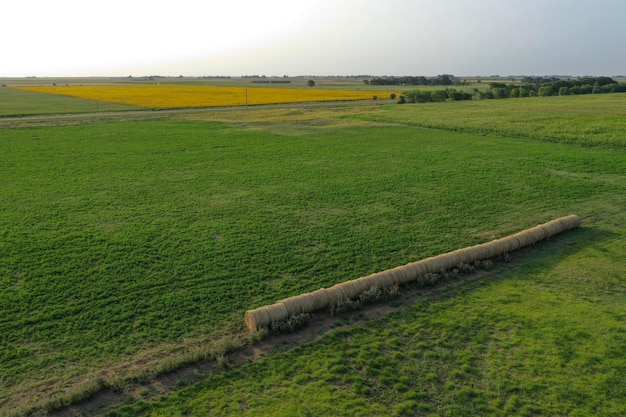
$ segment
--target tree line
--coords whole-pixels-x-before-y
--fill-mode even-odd
[[[565,80],[556,78],[526,77],[521,84],[510,84],[495,82],[489,83],[489,89],[485,91],[475,89],[471,92],[460,91],[453,88],[448,88],[441,90],[417,90],[404,92],[400,97],[399,103],[417,103],[482,99],[495,99],[542,96],[593,94],[626,92],[626,83],[619,83],[609,77],[588,77],[572,80]]]
[[[370,80],[366,79],[364,80],[364,84],[369,85],[398,85],[407,86],[405,85],[414,86],[448,86],[458,84],[458,82],[454,76],[449,74],[443,74],[433,78],[428,78],[424,76],[413,76],[391,77],[384,77],[374,78]]]

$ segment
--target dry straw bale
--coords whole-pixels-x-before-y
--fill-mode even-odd
[[[380,288],[388,288],[392,287],[395,283],[395,279],[392,273],[388,270],[370,275],[365,279],[371,283],[370,287],[372,286],[376,286]]]
[[[290,315],[284,304],[280,303],[277,303],[267,307],[269,308],[267,311],[271,320],[271,323],[279,323],[284,321],[288,319]]]
[[[459,258],[459,265],[462,263],[468,263],[472,262],[470,261],[472,254],[472,250],[469,248],[462,248],[464,249],[459,249],[452,252],[457,254]]]
[[[464,261],[462,260],[466,257],[460,255],[457,251],[453,251],[453,252],[448,253],[445,255],[447,259],[449,264],[447,268],[448,269],[452,269],[458,267]]]
[[[347,291],[339,285],[336,285],[330,288],[329,288],[327,292],[329,296],[330,300],[330,305],[338,305],[344,300],[349,299]]]
[[[426,267],[429,273],[439,273],[447,268],[449,263],[447,259],[441,255],[428,258],[425,261]]]
[[[247,327],[251,330],[255,330],[267,327],[271,324],[271,317],[267,306],[265,306],[252,310],[246,311],[244,317],[244,321]]]
[[[536,230],[538,233],[539,240],[543,240],[548,238],[550,236],[549,231],[547,227],[537,226],[529,230]]]
[[[404,265],[399,267],[397,267],[404,271],[405,280],[402,284],[408,283],[413,281],[415,279],[413,276],[413,270],[406,265]]]
[[[345,292],[348,296],[347,298],[352,299],[357,299],[361,292],[359,286],[351,281],[348,281],[341,284],[340,285],[341,287]]]
[[[512,235],[486,243],[473,246],[422,260],[339,284],[327,289],[323,288],[309,293],[287,298],[272,305],[247,311],[244,316],[244,321],[249,330],[254,330],[269,326],[274,323],[286,320],[291,316],[303,313],[311,313],[347,299],[356,299],[363,293],[373,287],[388,288],[414,281],[422,284],[425,276],[430,273],[438,273],[456,267],[462,263],[470,264],[478,260],[483,260],[507,253],[520,248],[551,237],[557,234],[580,226],[581,220],[577,215],[569,215],[534,227]]]
[[[322,310],[327,307],[328,307],[331,301],[331,296],[325,288],[323,288],[309,293],[310,297],[315,301],[315,310],[317,311]]]
[[[409,277],[410,281],[414,281],[420,276],[424,275],[428,273],[426,265],[422,260],[417,262],[413,262],[406,265],[404,267],[407,272],[407,277]]]
[[[306,293],[299,296],[297,297],[300,301],[302,308],[302,313],[311,313],[316,311],[316,302],[315,298],[310,295],[310,293]]]
[[[376,285],[372,285],[371,281],[369,280],[362,279],[363,277],[362,278],[356,279],[352,281],[352,282],[358,289],[360,293],[362,293],[367,291],[374,286],[378,286]]]
[[[406,272],[406,270],[401,267],[397,267],[390,270],[391,275],[392,274],[394,282],[394,285],[402,285],[408,282]]]
[[[295,315],[303,313],[303,309],[301,301],[301,295],[297,296],[294,296],[280,301],[280,303],[284,305],[290,314],[291,315]]]
[[[492,258],[504,252],[504,249],[505,245],[500,242],[494,242],[496,241],[485,244],[486,254],[486,259]]]
[[[487,247],[483,244],[482,244],[471,247],[471,256],[468,262],[466,263],[472,263],[477,260],[489,259],[489,251]]]
[[[495,241],[494,242],[495,244],[496,242],[499,248],[502,252],[500,253],[506,253],[511,251],[512,249],[513,244],[511,240],[507,238],[502,238]]]

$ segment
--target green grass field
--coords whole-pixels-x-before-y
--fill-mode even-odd
[[[54,114],[90,113],[102,111],[119,111],[137,109],[131,106],[93,101],[46,94],[35,93],[6,87],[0,87],[0,121],[2,117],[13,117],[33,115]]]
[[[124,122],[0,130],[0,173],[4,181],[0,193],[0,388],[0,410],[25,409],[47,401],[87,381],[131,376],[145,365],[243,329],[243,312],[279,299],[512,233],[573,212],[584,218],[583,228],[536,247],[485,278],[402,306],[388,317],[362,322],[317,342],[203,378],[185,390],[153,402],[137,400],[116,412],[120,415],[393,415],[624,415],[626,356],[625,238],[626,172],[623,112],[626,95],[606,95],[602,99],[588,96],[432,104],[254,110],[189,114],[162,121]]]

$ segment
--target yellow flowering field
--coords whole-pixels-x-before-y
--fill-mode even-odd
[[[348,90],[329,90],[313,88],[304,89],[290,88],[215,86],[155,84],[151,85],[98,85],[64,86],[27,86],[18,88],[35,92],[55,94],[114,103],[125,104],[145,108],[188,108],[199,107],[252,105],[319,101],[358,100],[372,99],[374,95],[389,99],[391,92],[354,91]]]

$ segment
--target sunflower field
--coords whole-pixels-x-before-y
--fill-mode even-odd
[[[362,100],[375,99],[372,91],[355,91],[343,90],[287,88],[218,86],[184,85],[152,84],[154,85],[81,85],[59,86],[27,86],[18,88],[25,90],[42,93],[47,93],[100,101],[105,102],[123,104],[146,108],[153,108],[157,109],[255,105],[304,102]],[[377,92],[380,97],[390,97],[391,93]]]

